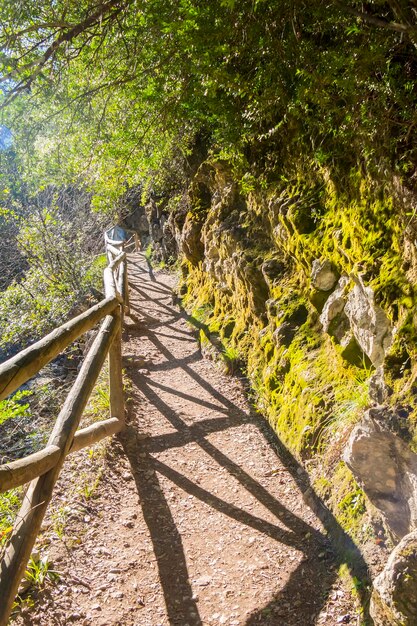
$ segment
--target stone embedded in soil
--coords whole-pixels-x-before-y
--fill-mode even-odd
[[[194,581],[197,586],[206,586],[210,584],[211,580],[212,580],[210,576],[202,576],[200,577]]]

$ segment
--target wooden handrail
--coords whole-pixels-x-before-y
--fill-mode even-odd
[[[56,463],[58,459],[60,451],[58,447],[54,446],[48,446],[39,451],[17,460],[0,466],[0,493],[22,485],[36,477],[41,475],[53,467]]]
[[[73,442],[69,454],[80,450],[85,447],[88,447],[108,436],[118,433],[123,427],[123,422],[118,418],[113,417],[91,425],[83,429],[78,430],[75,434]]]
[[[35,343],[0,365],[0,400],[4,399],[37,373],[47,364],[57,356],[70,344],[96,325],[104,316],[113,312],[118,307],[118,300],[116,294],[106,298],[83,313],[62,325]]]
[[[113,241],[105,234],[106,249],[110,263],[104,271],[105,298],[85,312],[62,325],[0,366],[0,399],[5,398],[38,372],[71,343],[103,319],[100,329],[84,361],[57,419],[48,443],[45,448],[26,457],[0,466],[0,493],[30,481],[10,539],[0,566],[0,626],[6,626],[15,597],[40,528],[56,482],[66,456],[122,430],[124,426],[124,408],[121,351],[122,318],[129,306],[126,257],[123,241]],[[77,431],[85,407],[107,355],[109,363],[110,418]]]

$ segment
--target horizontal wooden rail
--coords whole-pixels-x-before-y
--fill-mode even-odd
[[[27,489],[0,567],[0,626],[6,626],[14,599],[38,534],[56,482],[66,456],[122,430],[124,426],[124,408],[121,351],[121,327],[124,313],[129,307],[126,258],[123,241],[113,241],[105,234],[106,249],[110,263],[104,271],[105,299],[82,314],[62,325],[34,344],[0,366],[0,399],[5,398],[27,381],[75,340],[102,320],[102,324],[60,412],[48,442],[45,448],[24,458],[0,466],[0,492],[31,482]],[[107,355],[109,359],[110,418],[77,430],[85,407]]]
[[[60,449],[55,446],[48,446],[38,451],[25,457],[0,466],[0,493],[4,492],[23,485],[47,472],[55,466],[60,455]],[[69,453],[76,452],[120,431],[123,427],[123,421],[118,418],[113,417],[106,420],[102,420],[76,432]]]
[[[116,295],[111,295],[83,313],[62,325],[35,343],[7,361],[0,365],[0,400],[4,399],[35,375],[47,364],[62,352],[67,346],[96,325],[104,316],[113,312],[119,304]]]
[[[83,429],[78,430],[75,434],[73,442],[70,451],[72,453],[80,450],[85,447],[88,447],[109,436],[111,436],[121,431],[124,425],[123,421],[118,418],[113,417],[91,425]]]
[[[22,485],[52,469],[58,460],[60,453],[60,449],[56,446],[47,446],[41,450],[18,460],[0,466],[0,493]]]
[[[126,242],[124,246],[124,250],[127,251],[128,248],[133,247],[137,250],[138,243],[137,238],[133,236]]]

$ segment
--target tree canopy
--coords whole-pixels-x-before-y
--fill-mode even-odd
[[[411,179],[416,164],[416,138],[415,83],[417,30],[416,21],[417,3],[403,0],[330,2],[323,0],[211,0],[110,0],[106,2],[51,0],[41,2],[2,0],[0,7],[0,73],[2,85],[3,123],[12,129],[21,160],[32,183],[81,181],[95,191],[96,204],[105,209],[126,187],[146,181],[178,159],[187,159],[196,136],[204,136],[208,149],[232,163],[257,164],[262,175],[283,176],[289,168],[306,166],[348,169],[358,165],[379,171],[388,170]]]

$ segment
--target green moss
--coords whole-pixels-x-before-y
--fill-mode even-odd
[[[332,482],[328,479],[322,476],[321,476],[314,481],[314,488],[317,494],[322,498],[327,499],[327,498],[331,492],[332,486]]]
[[[375,192],[370,180],[361,180],[357,193],[344,196],[336,192],[334,185],[328,179],[323,185],[319,193],[314,193],[301,182],[285,191],[290,198],[299,198],[297,206],[309,205],[304,198],[310,198],[321,206],[314,218],[315,228],[306,233],[306,226],[301,227],[291,216],[295,209],[289,209],[286,215],[272,213],[271,220],[276,221],[287,234],[287,239],[274,241],[278,248],[284,248],[298,267],[300,284],[306,286],[308,282],[312,259],[322,257],[329,259],[340,273],[360,273],[365,276],[369,285],[374,289],[377,302],[384,306],[395,322],[407,310],[415,305],[415,293],[403,269],[403,260],[401,254],[403,228],[400,220],[395,219],[395,210],[392,199],[388,196],[375,198]],[[322,302],[317,302],[318,309],[322,306]]]
[[[363,520],[363,516],[366,510],[366,502],[365,495],[356,482],[351,472],[343,462],[340,462],[337,467],[332,477],[332,489],[329,500],[335,513],[336,517],[342,528],[355,538],[359,538],[362,532]]]
[[[248,370],[251,374],[262,364],[260,381],[255,387],[262,407],[266,412],[272,425],[284,442],[300,457],[312,456],[316,451],[323,451],[332,439],[335,430],[351,426],[360,416],[368,401],[367,379],[371,373],[360,368],[348,366],[329,339],[320,335],[316,326],[308,322],[299,327],[292,343],[288,348],[276,347],[272,350],[272,343],[267,335],[263,337],[263,347],[252,353],[248,365]]]
[[[210,303],[205,303],[192,309],[191,316],[197,321],[202,323],[206,323],[212,315],[213,311],[212,307]]]

